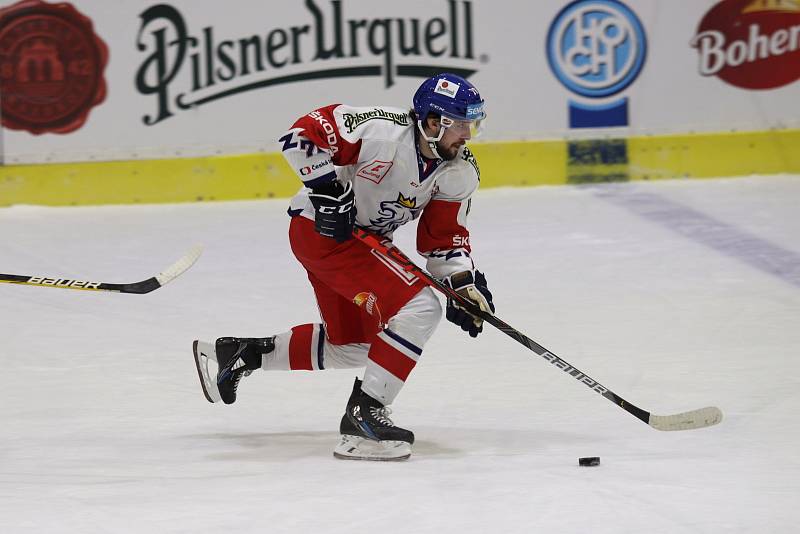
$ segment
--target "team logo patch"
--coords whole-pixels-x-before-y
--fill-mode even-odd
[[[439,79],[435,88],[434,92],[440,94],[447,96],[451,98],[455,98],[461,85],[449,81],[444,79]]]
[[[416,197],[405,197],[399,192],[397,203],[404,207],[411,209],[416,209]]]
[[[25,130],[33,134],[54,133],[69,133],[83,126],[91,109],[104,101],[106,94],[104,70],[108,60],[108,46],[94,33],[92,21],[67,3],[49,4],[39,0],[24,0],[0,10],[0,76],[2,80],[2,125],[10,129]]]
[[[364,178],[373,182],[379,184],[388,173],[394,163],[379,160],[375,160],[361,167],[357,172],[357,176]]]
[[[370,218],[369,228],[383,234],[392,232],[404,224],[417,218],[421,212],[424,206],[418,206],[416,197],[405,197],[402,193],[398,192],[398,196],[396,200],[386,201],[381,201],[379,209],[377,213],[378,217]]]

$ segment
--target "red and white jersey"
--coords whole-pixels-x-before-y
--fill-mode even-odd
[[[417,234],[417,249],[427,260],[427,269],[434,277],[441,278],[460,271],[474,269],[470,254],[469,234],[466,224],[471,196],[479,184],[479,171],[475,158],[466,146],[462,146],[457,157],[449,161],[442,160],[430,161],[421,157],[417,143],[417,129],[406,110],[386,107],[352,107],[344,105],[331,105],[312,112],[300,118],[280,140],[283,154],[305,185],[291,201],[290,214],[314,219],[314,209],[308,197],[309,189],[336,179],[343,183],[352,182],[357,212],[355,224],[390,238],[397,227],[420,217]]]

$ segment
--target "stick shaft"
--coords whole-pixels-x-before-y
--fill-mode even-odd
[[[475,304],[435,278],[413,262],[401,251],[387,240],[383,240],[377,236],[363,229],[356,229],[353,236],[374,250],[382,254],[400,266],[406,271],[415,275],[423,280],[430,286],[457,302],[471,314],[479,317],[561,370],[649,425],[651,414],[627,401],[588,375],[573,366],[494,315],[483,311]]]
[[[184,272],[193,265],[201,253],[202,248],[198,246],[194,248],[172,265],[157,275],[142,281],[122,284],[53,277],[6,274],[0,274],[0,283],[5,283],[88,291],[99,291],[136,294],[145,294],[158,289]]]

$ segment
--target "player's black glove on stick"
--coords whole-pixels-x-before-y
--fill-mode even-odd
[[[315,209],[315,230],[323,236],[335,239],[339,243],[346,241],[351,238],[355,220],[356,212],[355,201],[351,183],[343,184],[335,181],[313,189],[309,197]]]
[[[488,288],[485,276],[479,271],[474,271],[474,277],[472,271],[464,271],[451,275],[445,279],[445,283],[466,298],[474,302],[481,310],[492,313],[496,310],[492,300],[492,295]],[[451,322],[459,326],[472,337],[476,337],[483,329],[483,320],[470,314],[456,303],[453,299],[448,298],[446,313],[446,318]]]

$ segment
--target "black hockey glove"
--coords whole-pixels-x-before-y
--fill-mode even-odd
[[[492,313],[496,310],[492,300],[492,295],[488,288],[485,276],[479,271],[474,271],[474,277],[472,271],[464,271],[451,275],[445,279],[445,283],[461,295],[475,303],[481,310]],[[446,312],[446,318],[451,322],[459,326],[472,337],[476,337],[483,329],[483,320],[470,314],[452,299],[448,297]]]
[[[315,230],[323,236],[335,239],[339,244],[353,237],[352,236],[356,213],[355,200],[351,182],[343,185],[336,180],[321,187],[313,189],[309,197],[315,209]]]

